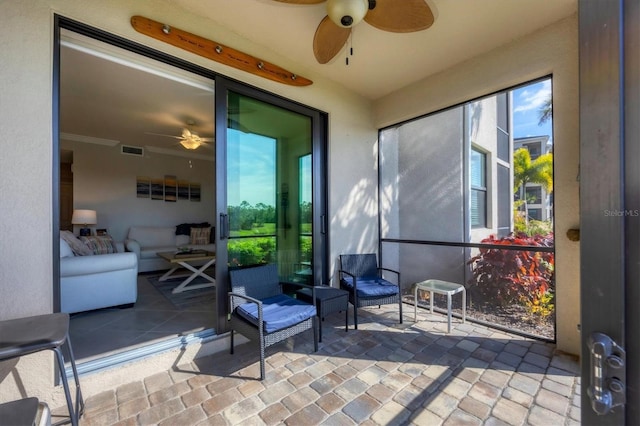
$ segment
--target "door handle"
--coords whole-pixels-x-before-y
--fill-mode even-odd
[[[221,213],[220,215],[219,222],[220,238],[221,240],[228,239],[230,234],[230,232],[229,219],[228,214]]]
[[[606,334],[595,332],[590,335],[588,342],[591,363],[590,382],[587,392],[591,400],[591,404],[594,411],[601,415],[607,414],[613,407],[624,405],[626,401],[626,355],[624,349],[621,347]]]

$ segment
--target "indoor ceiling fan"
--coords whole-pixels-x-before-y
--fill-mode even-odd
[[[363,20],[376,28],[386,31],[399,33],[414,32],[429,28],[434,23],[434,16],[429,6],[422,0],[326,0],[327,14],[317,27],[314,37],[313,44],[314,55],[319,63],[324,64],[328,62],[336,56],[346,43],[351,31],[351,28]],[[282,3],[299,4],[317,4],[325,0],[274,0]]]
[[[165,135],[166,134],[148,133],[149,134],[159,136],[169,137],[173,138],[178,139],[180,144],[185,148],[190,150],[194,150],[207,143],[215,140],[212,138],[206,138],[200,137],[197,133],[192,131],[185,127],[182,130],[181,136]]]

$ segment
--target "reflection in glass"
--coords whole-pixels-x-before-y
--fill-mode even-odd
[[[227,134],[227,210],[229,217],[230,236],[228,241],[229,267],[242,267],[267,263],[277,263],[282,280],[300,280],[299,270],[310,267],[312,257],[311,172],[311,118],[258,100],[230,92],[228,101],[229,111]]]

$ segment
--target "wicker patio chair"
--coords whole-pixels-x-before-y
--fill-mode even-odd
[[[309,329],[313,329],[314,347],[314,352],[318,350],[318,319],[315,305],[303,302],[287,295],[282,292],[282,286],[279,280],[276,263],[262,266],[230,271],[230,283],[229,302],[230,312],[229,319],[231,332],[230,353],[234,352],[234,333],[238,332],[253,341],[258,340],[260,351],[260,380],[265,378],[265,349],[270,346]],[[298,283],[292,285],[311,289],[315,301],[315,292],[313,286]]]
[[[399,308],[399,323],[403,322],[401,293],[399,288],[400,282],[400,272],[391,269],[378,267],[376,254],[346,254],[340,256],[340,267],[339,271],[340,287],[349,292],[349,301],[354,307],[354,324],[356,330],[358,325],[357,316],[357,309],[362,307],[397,303]],[[383,270],[396,274],[397,285],[383,278]]]

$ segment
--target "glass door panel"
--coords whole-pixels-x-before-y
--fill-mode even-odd
[[[227,98],[226,154],[227,234],[228,267],[233,268],[269,263],[277,263],[281,279],[285,281],[312,281],[313,272],[312,199],[312,120],[309,116],[229,90]]]

